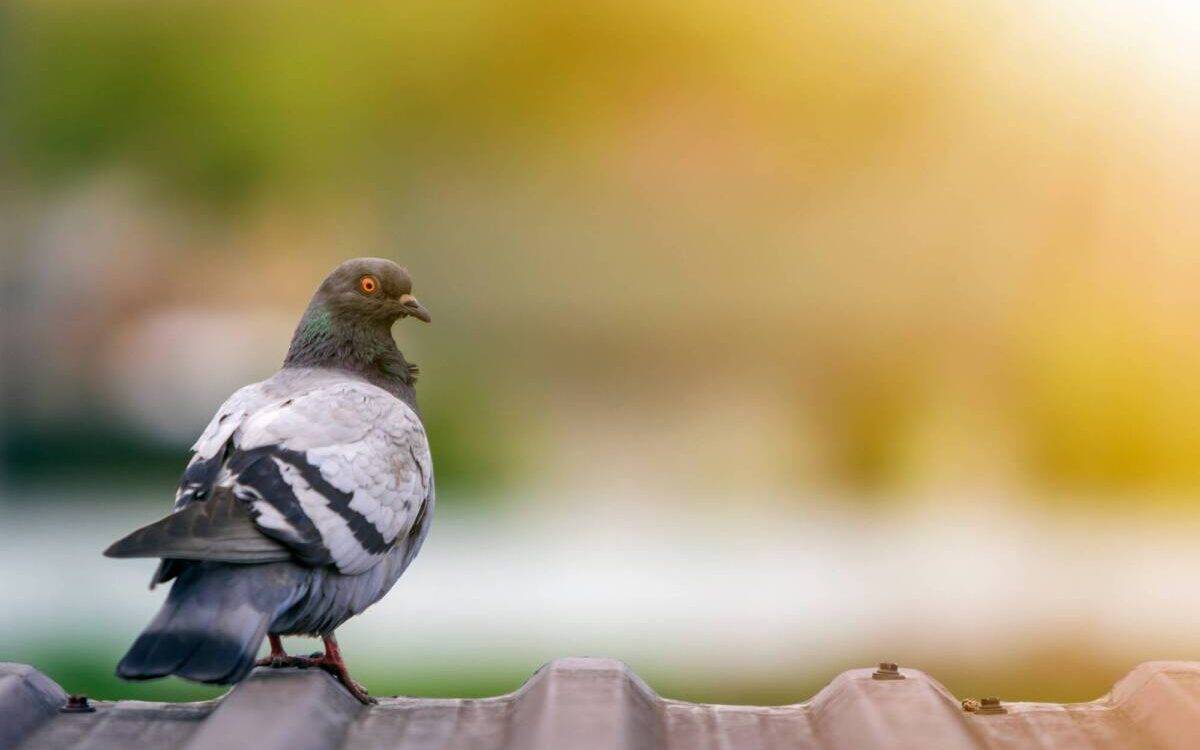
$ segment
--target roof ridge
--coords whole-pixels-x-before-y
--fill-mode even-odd
[[[1118,747],[1153,747],[1163,750],[1181,750],[1192,745],[1194,727],[1200,724],[1200,662],[1149,662],[1136,666],[1101,699],[1072,704],[1003,703],[1003,711],[968,713],[941,683],[917,669],[846,670],[806,701],[779,706],[739,706],[694,703],[662,698],[627,665],[615,659],[568,657],[543,664],[519,689],[499,696],[475,699],[384,698],[378,706],[362,707],[322,670],[259,669],[221,698],[183,705],[130,701],[93,703],[94,713],[59,713],[68,701],[63,689],[31,666],[0,663],[0,747],[20,750],[63,747],[82,743],[101,749],[124,747],[130,736],[153,738],[139,749],[227,750],[242,746],[265,750],[353,750],[384,745],[402,750],[469,747],[481,750],[655,750],[659,748],[723,747],[804,750],[865,750],[912,746],[967,750],[1028,744],[1033,736],[1057,739],[1045,748],[1083,750]],[[136,724],[159,722],[153,732]]]

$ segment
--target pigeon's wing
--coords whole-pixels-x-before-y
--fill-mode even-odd
[[[221,472],[228,472],[235,495],[248,503],[256,525],[264,533],[288,546],[301,560],[311,565],[333,564],[343,574],[360,574],[378,563],[414,526],[432,490],[432,462],[425,432],[413,409],[382,389],[364,382],[342,379],[290,395],[246,415],[223,448],[208,448],[213,456],[226,453]]]
[[[292,559],[292,554],[286,546],[266,536],[258,530],[245,503],[235,497],[228,488],[219,488],[206,502],[192,502],[166,517],[133,532],[110,546],[103,554],[116,558],[162,558],[180,560],[215,560],[238,563],[260,563]]]
[[[180,560],[218,560],[228,562],[263,562],[291,557],[313,566],[333,564],[343,573],[361,573],[376,564],[399,541],[416,549],[408,537],[424,530],[432,501],[432,463],[424,430],[413,409],[380,388],[328,371],[283,372],[271,379],[239,389],[216,413],[193,447],[194,454],[181,480],[173,514],[126,537],[108,549],[109,556],[165,558],[154,581],[168,580]]]
[[[247,507],[228,490],[217,486],[230,437],[249,414],[276,399],[281,388],[288,386],[277,377],[246,386],[235,392],[218,410],[193,447],[193,456],[183,475],[176,495],[175,512],[169,516],[137,530],[110,546],[104,554],[111,557],[159,557],[164,558],[151,580],[151,588],[174,577],[180,571],[181,560],[207,560],[248,563],[288,559],[292,557],[288,548],[262,534],[254,524]]]
[[[175,508],[180,509],[194,501],[204,500],[223,476],[222,470],[229,457],[232,436],[242,425],[249,415],[268,405],[285,397],[289,389],[303,383],[289,383],[278,375],[271,379],[246,386],[237,391],[217,410],[209,423],[192,447],[193,455],[181,478],[175,500]]]

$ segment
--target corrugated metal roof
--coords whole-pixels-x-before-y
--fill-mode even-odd
[[[483,699],[383,698],[377,706],[363,707],[322,671],[260,669],[221,698],[198,703],[90,702],[90,711],[73,711],[62,688],[30,666],[0,663],[0,750],[116,749],[231,750],[244,747],[259,750],[432,750],[446,748],[470,750],[872,750],[876,749],[965,750],[1197,750],[1200,746],[1200,662],[1150,662],[1135,668],[1103,699],[1077,704],[1015,703],[964,705],[933,679],[918,670],[855,669],[840,675],[808,702],[776,707],[703,705],[660,698],[624,664],[609,659],[567,658],[548,663],[513,694]]]

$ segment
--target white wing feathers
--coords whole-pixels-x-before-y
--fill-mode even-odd
[[[312,564],[333,564],[344,574],[362,573],[378,563],[397,542],[407,535],[432,489],[432,461],[424,429],[413,409],[384,390],[365,382],[318,372],[294,375],[289,382],[279,382],[279,377],[239,390],[223,405],[195,446],[196,455],[181,484],[178,505],[200,498],[195,489],[215,484],[232,486],[236,494],[249,503],[260,530],[292,547],[301,559]]]

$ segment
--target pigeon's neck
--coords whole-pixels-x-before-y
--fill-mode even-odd
[[[335,319],[328,310],[321,306],[311,306],[305,313],[296,329],[284,364],[285,368],[317,367],[347,371],[387,390],[416,409],[415,386],[417,367],[406,361],[396,344],[387,324],[376,321],[364,321],[358,324],[349,324]]]

